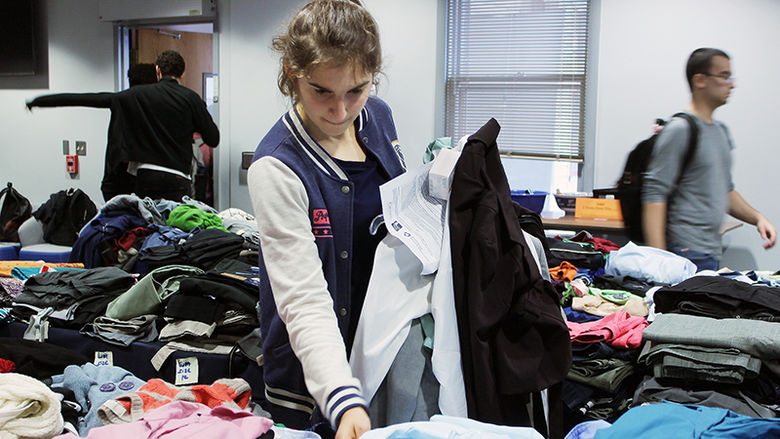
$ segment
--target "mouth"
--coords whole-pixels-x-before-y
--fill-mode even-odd
[[[323,119],[327,124],[335,126],[339,126],[343,125],[347,123],[347,121],[335,122],[325,119]]]

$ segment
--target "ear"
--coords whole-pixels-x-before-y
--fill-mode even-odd
[[[158,82],[162,77],[161,71],[158,65],[155,65],[155,69]]]
[[[708,84],[707,85],[708,76],[702,73],[697,73],[692,77],[692,81],[694,90],[697,89],[705,88]]]

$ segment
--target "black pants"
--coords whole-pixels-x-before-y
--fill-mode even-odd
[[[106,202],[117,195],[124,194],[131,194],[135,188],[136,177],[127,172],[127,162],[122,162],[112,167],[107,163],[103,179],[101,185],[101,191]]]
[[[181,201],[183,196],[191,196],[191,181],[181,176],[167,172],[147,169],[139,169],[137,173],[134,191],[139,198],[149,197],[155,200],[160,199],[165,199],[175,201]]]

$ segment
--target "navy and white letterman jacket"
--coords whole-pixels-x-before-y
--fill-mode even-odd
[[[351,311],[352,222],[354,185],[332,157],[310,137],[294,107],[275,124],[256,149],[253,163],[248,172],[248,185],[260,233],[260,288],[259,313],[263,342],[265,394],[273,419],[295,429],[310,426],[318,408],[335,429],[342,414],[351,407],[368,405],[362,396],[359,381],[353,377],[347,359],[345,342]],[[390,178],[400,175],[405,167],[390,109],[381,99],[371,96],[355,121],[357,138]]]

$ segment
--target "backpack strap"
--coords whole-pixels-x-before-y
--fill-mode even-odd
[[[677,177],[675,186],[678,187],[681,180],[696,151],[698,143],[699,130],[695,118],[689,114],[684,112],[678,112],[671,117],[679,117],[686,120],[689,126],[689,135],[687,148],[680,171]]]

